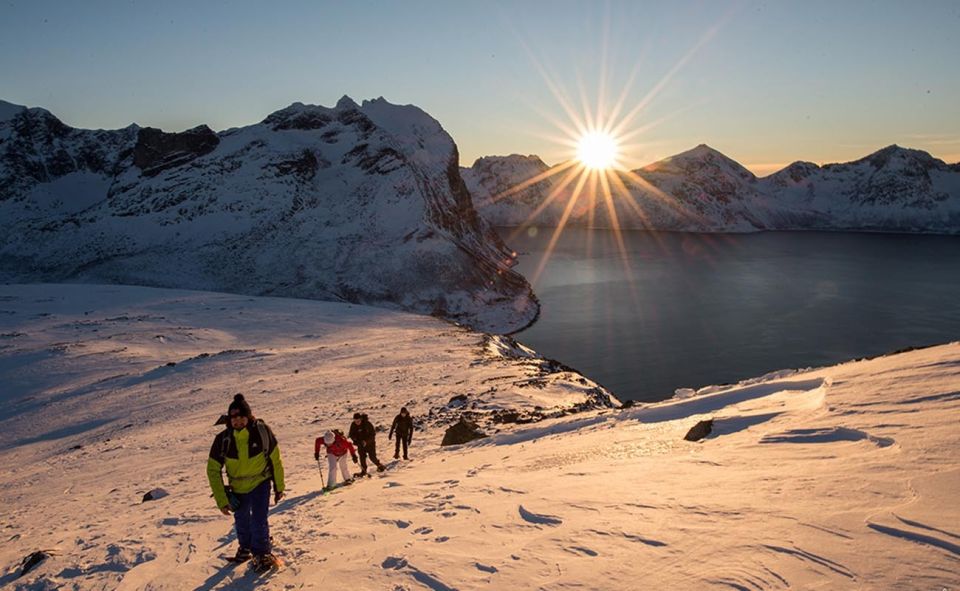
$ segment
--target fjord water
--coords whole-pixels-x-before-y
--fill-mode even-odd
[[[960,237],[853,233],[769,232],[750,234],[701,234],[624,231],[623,250],[610,230],[565,229],[535,282],[535,278],[554,229],[522,230],[501,227],[500,232],[520,257],[519,271],[532,281],[543,308],[536,324],[514,336],[546,356],[564,362],[610,389],[622,400],[654,401],[671,397],[676,388],[733,382],[774,370],[825,365],[910,347],[960,340]]]

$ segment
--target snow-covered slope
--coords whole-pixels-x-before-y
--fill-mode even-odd
[[[731,159],[704,144],[690,150],[618,177],[630,195],[624,195],[613,182],[616,220],[623,228],[701,231],[732,231],[822,229],[912,232],[960,233],[960,165],[949,165],[921,151],[890,146],[853,163],[820,165],[799,161],[768,177],[759,178]],[[462,173],[481,215],[497,225],[555,225],[576,184],[563,186],[564,173],[555,174],[525,189],[517,196],[509,190],[547,169],[529,170],[527,163],[535,156],[484,157]],[[600,198],[591,207],[587,190],[573,210],[570,223],[606,227],[612,226],[607,204]],[[545,206],[550,192],[557,192],[557,198]]]
[[[204,125],[178,134],[134,126],[114,131],[72,129],[43,109],[28,109],[4,103],[0,110],[0,280],[110,282],[360,302],[433,314],[499,333],[519,329],[535,318],[539,308],[525,280],[511,270],[513,255],[477,215],[458,171],[457,147],[438,122],[415,106],[398,106],[379,99],[358,105],[345,96],[334,108],[296,104],[271,114],[260,124],[216,133]]]
[[[4,507],[0,586],[11,589],[326,589],[346,585],[361,589],[947,589],[957,586],[960,529],[958,444],[960,343],[817,369],[781,371],[734,385],[708,387],[659,404],[592,410],[523,425],[495,423],[498,410],[558,410],[603,403],[596,385],[499,336],[492,339],[430,318],[345,304],[113,286],[0,286],[0,379],[4,384],[0,425],[0,506]],[[263,581],[217,557],[235,550],[231,521],[212,506],[203,464],[218,427],[212,426],[237,390],[246,393],[256,415],[270,422],[278,435],[286,467],[289,497],[271,510],[272,536],[288,568]],[[312,440],[327,428],[345,426],[352,411],[367,410],[376,424],[387,425],[399,406],[408,405],[417,419],[411,459],[381,475],[325,496],[313,460]],[[492,437],[449,449],[437,447],[446,424],[465,408],[485,416]],[[23,556],[41,548],[53,554],[20,579],[18,565]],[[683,440],[688,428],[713,417],[714,432],[699,444]],[[169,495],[142,503],[143,494],[159,486]],[[380,455],[390,455],[381,431]]]

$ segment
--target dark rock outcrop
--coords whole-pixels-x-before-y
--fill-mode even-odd
[[[165,170],[185,164],[199,157],[210,153],[216,148],[220,141],[219,137],[206,125],[201,125],[192,129],[178,133],[167,133],[155,128],[141,128],[139,132],[133,154],[133,163],[147,176],[154,176]]]
[[[146,502],[160,499],[170,495],[165,489],[161,488],[155,488],[143,495],[142,502]]]
[[[52,555],[45,550],[38,550],[24,557],[20,565],[20,573],[17,578],[23,577],[46,559]]]
[[[459,421],[447,429],[441,442],[441,446],[457,445],[487,437],[475,424],[462,417],[461,416]]]
[[[687,433],[684,437],[685,440],[690,441],[699,441],[707,437],[712,431],[714,419],[709,419],[707,420],[702,420],[695,424]]]

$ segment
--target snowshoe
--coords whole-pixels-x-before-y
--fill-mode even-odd
[[[237,551],[235,555],[231,557],[229,556],[224,556],[224,559],[232,563],[242,563],[250,560],[253,556],[250,550],[245,548],[240,547]]]
[[[256,573],[260,574],[278,570],[283,567],[283,562],[278,557],[271,553],[260,555],[258,555],[252,558],[251,567]]]

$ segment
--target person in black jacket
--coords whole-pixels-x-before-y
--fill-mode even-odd
[[[385,467],[380,463],[376,456],[375,429],[366,414],[355,413],[349,431],[350,438],[356,446],[359,453],[361,470],[360,476],[367,476],[367,458],[369,457],[372,463],[377,466],[378,471],[384,471]]]
[[[395,447],[394,459],[399,458],[401,443],[403,447],[403,459],[408,461],[408,446],[412,440],[413,426],[413,421],[406,407],[402,407],[399,413],[394,419],[387,439],[391,439],[395,432],[397,436]]]

